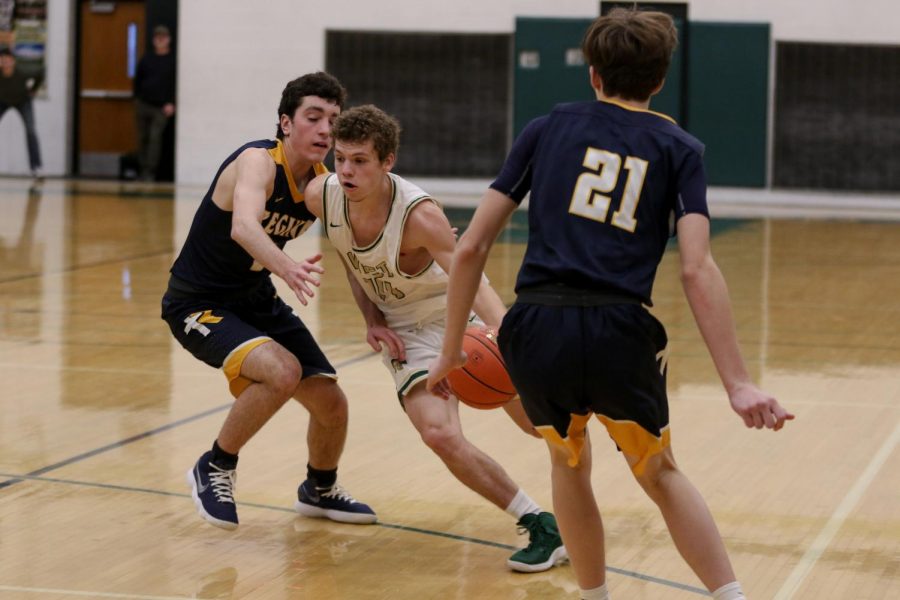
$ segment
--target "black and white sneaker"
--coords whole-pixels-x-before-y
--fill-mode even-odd
[[[318,518],[326,518],[344,523],[367,524],[373,523],[377,520],[377,516],[369,506],[356,500],[343,488],[336,484],[329,491],[318,491],[312,481],[306,480],[298,487],[298,499],[295,505],[295,510],[304,516]]]

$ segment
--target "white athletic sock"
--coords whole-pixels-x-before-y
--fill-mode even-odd
[[[604,584],[598,587],[587,590],[583,589],[580,590],[581,600],[609,600],[610,598],[605,582]]]
[[[741,586],[737,581],[725,585],[712,592],[712,597],[716,600],[745,600],[745,596],[742,591]]]
[[[527,514],[536,514],[542,511],[537,503],[536,503],[520,488],[515,496],[505,510],[505,511],[513,516],[518,520],[523,516]]]

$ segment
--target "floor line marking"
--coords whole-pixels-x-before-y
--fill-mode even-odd
[[[37,476],[0,473],[0,477],[14,477],[23,480],[29,480],[70,485],[75,485],[120,491],[161,495],[173,497],[192,498],[189,493],[180,493],[110,484],[89,482]],[[497,548],[513,552],[519,548],[508,544],[445,532],[398,524],[382,522],[376,522],[374,526],[443,538]],[[686,584],[657,577],[634,571],[607,565],[607,571],[628,577],[672,588],[707,596],[708,592],[704,589]],[[294,509],[284,507],[258,503],[244,502],[237,502],[238,506],[255,508],[296,514]],[[121,596],[113,595],[113,597],[143,598],[136,596]]]
[[[230,408],[232,403],[224,404],[132,436],[68,458],[27,473],[27,477],[41,475],[106,452],[175,428]],[[348,359],[337,364],[336,368],[346,367],[371,358],[375,353],[367,353]],[[11,486],[22,481],[23,477],[19,476],[15,478],[0,482],[0,490]]]
[[[84,591],[64,589],[46,588],[0,585],[0,592],[6,591],[39,594],[51,594],[92,597],[95,598],[111,598],[135,600],[188,600],[192,597],[186,596],[162,596],[122,593],[116,593],[93,591]]]
[[[773,600],[790,600],[808,576],[819,559],[825,551],[851,512],[855,507],[895,448],[900,440],[900,420],[893,431],[872,458],[870,462],[842,500],[816,538],[808,548],[775,596]]]

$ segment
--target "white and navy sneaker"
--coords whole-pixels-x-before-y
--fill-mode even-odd
[[[295,510],[303,516],[318,518],[324,518],[345,523],[364,524],[374,523],[378,518],[373,510],[367,505],[356,500],[344,489],[336,484],[328,491],[319,491],[311,480],[306,480],[298,488],[298,499],[295,505]]]
[[[191,470],[187,471],[187,480],[192,490],[192,497],[199,513],[206,521],[218,527],[231,530],[238,527],[238,519],[235,502],[233,496],[236,479],[236,471],[221,468],[211,462],[212,452],[207,450],[200,458]]]

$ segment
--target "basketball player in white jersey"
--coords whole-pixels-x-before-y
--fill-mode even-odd
[[[508,567],[528,573],[546,570],[567,558],[554,516],[542,509],[514,483],[501,466],[463,437],[456,398],[445,400],[425,389],[429,363],[440,354],[444,334],[448,273],[455,245],[455,234],[438,203],[423,190],[390,172],[396,160],[400,128],[396,120],[373,105],[350,108],[335,119],[333,130],[336,173],[317,177],[305,188],[306,207],[322,220],[325,233],[342,258],[356,302],[365,318],[369,345],[382,352],[384,364],[392,373],[401,405],[427,446],[433,450],[458,480],[518,520],[517,526],[529,532],[529,545],[508,558]],[[497,327],[507,308],[484,278],[475,300],[474,311],[487,325]],[[506,410],[526,432],[535,432],[516,398]]]

